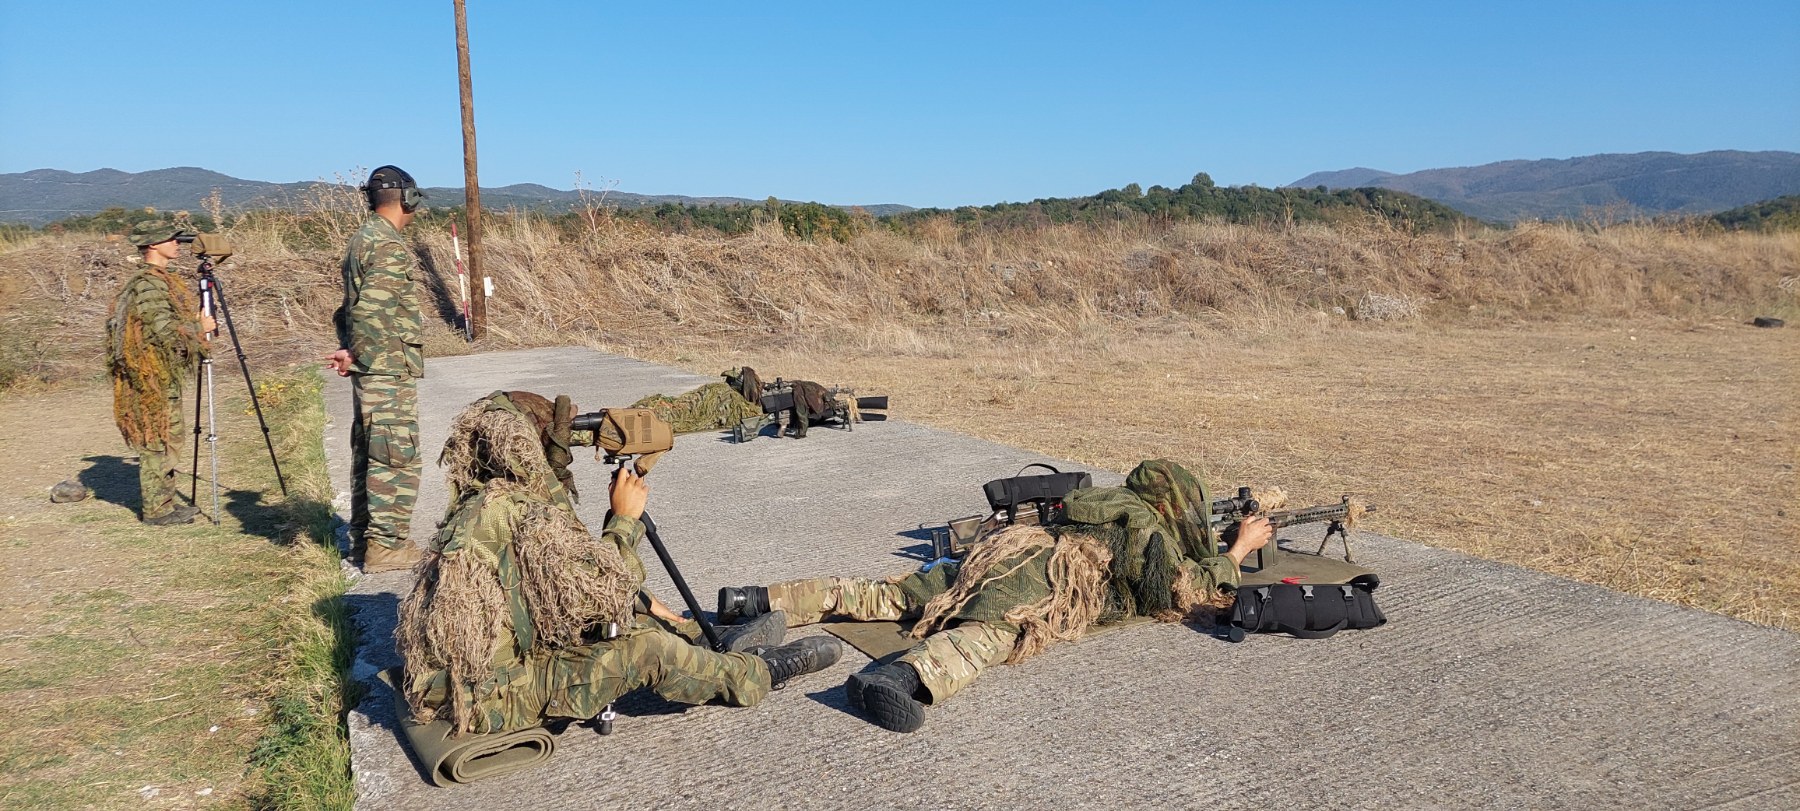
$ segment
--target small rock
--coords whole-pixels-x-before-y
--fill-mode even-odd
[[[213,725],[208,729],[209,734],[213,733],[217,733],[221,727],[217,725]]]
[[[154,798],[160,794],[160,788],[153,785],[147,785],[142,787],[136,792],[144,799],[148,800]]]
[[[195,794],[202,797],[209,796],[213,793],[213,787],[206,787],[195,791]]]
[[[85,487],[75,480],[65,480],[53,486],[50,490],[50,500],[54,503],[68,503],[82,501],[89,497],[90,493]]]

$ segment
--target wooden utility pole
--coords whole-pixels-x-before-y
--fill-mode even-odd
[[[471,279],[470,326],[471,340],[478,340],[484,336],[487,321],[486,304],[489,282],[484,270],[481,219],[471,74],[466,17],[465,0],[454,0],[454,7],[461,105],[461,119],[464,150],[466,215],[469,247],[469,270]]]

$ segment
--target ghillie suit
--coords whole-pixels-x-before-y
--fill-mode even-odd
[[[166,269],[140,260],[112,304],[107,323],[107,367],[113,383],[115,420],[126,443],[139,454],[144,519],[167,515],[175,506],[173,425],[181,416],[181,400],[188,372],[205,353],[197,296]]]
[[[1069,524],[1050,527],[1014,526],[986,538],[959,564],[942,562],[927,571],[881,580],[865,578],[817,578],[767,586],[766,609],[786,611],[791,626],[827,619],[914,621],[911,634],[921,641],[896,661],[910,670],[899,672],[922,687],[926,701],[941,702],[970,684],[991,664],[1022,662],[1054,642],[1081,638],[1090,627],[1142,616],[1168,623],[1201,616],[1220,605],[1219,586],[1237,583],[1238,571],[1230,559],[1217,553],[1202,511],[1210,505],[1201,482],[1179,466],[1165,460],[1150,460],[1133,470],[1124,486],[1078,490],[1065,499]]]
[[[632,404],[631,408],[648,408],[673,427],[677,434],[717,430],[736,426],[748,419],[760,417],[763,411],[755,398],[747,398],[730,382],[718,382],[705,385],[675,397],[659,394],[646,397]]]
[[[644,533],[639,520],[614,516],[596,539],[572,512],[573,495],[563,483],[567,463],[552,457],[567,453],[568,418],[574,409],[562,397],[554,404],[528,392],[495,392],[457,415],[440,461],[453,499],[447,516],[401,609],[395,640],[404,661],[404,693],[416,720],[427,722],[443,713],[459,734],[505,732],[539,725],[549,718],[590,718],[624,692],[647,685],[669,700],[697,704],[716,699],[741,707],[755,704],[770,690],[770,669],[755,655],[706,651],[631,610],[646,573],[634,548]]]

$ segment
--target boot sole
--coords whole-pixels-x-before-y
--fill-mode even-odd
[[[872,681],[863,686],[859,697],[862,708],[876,725],[896,732],[911,733],[922,727],[924,720],[924,706],[889,683]]]
[[[751,624],[760,623],[762,627],[757,630],[732,640],[727,645],[727,652],[748,652],[757,647],[773,648],[782,645],[785,639],[786,627],[786,614],[778,610],[760,616],[746,623]]]

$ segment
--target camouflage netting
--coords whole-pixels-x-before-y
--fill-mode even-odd
[[[1004,620],[1020,627],[1021,634],[1007,663],[1017,663],[1036,655],[1053,642],[1079,639],[1100,616],[1106,603],[1110,555],[1104,544],[1088,535],[1071,534],[1058,538],[1039,526],[1014,526],[993,535],[977,546],[960,566],[954,586],[930,600],[910,634],[919,639],[944,628],[986,587],[1019,574],[1046,551],[1050,556],[1046,566],[1048,592],[1035,601],[1007,611]]]
[[[138,276],[128,280],[109,309],[107,358],[109,372],[113,380],[115,420],[126,442],[134,447],[176,447],[170,441],[171,417],[168,413],[170,394],[179,388],[186,370],[200,354],[202,342],[195,326],[182,320],[199,311],[197,297],[165,269],[145,264],[141,273],[166,285],[166,304],[178,316],[172,326],[161,335],[151,334],[140,312],[146,306],[163,306],[161,302],[145,302],[140,298],[164,295]]]
[[[631,408],[646,408],[671,425],[677,434],[716,430],[737,425],[746,419],[760,416],[762,412],[760,405],[748,400],[728,383],[711,383],[676,397],[658,394],[645,397],[632,404]]]

